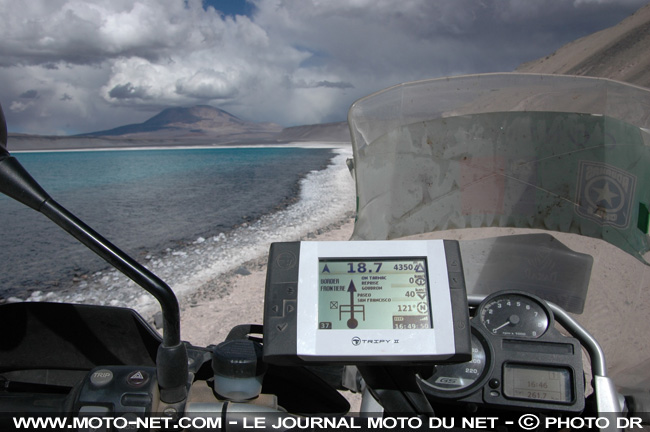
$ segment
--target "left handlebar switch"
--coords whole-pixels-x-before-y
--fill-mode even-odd
[[[75,410],[81,415],[118,417],[123,416],[130,417],[134,415],[140,417],[153,412],[159,398],[156,374],[156,369],[152,367],[136,366],[104,366],[93,369],[86,377],[75,401]]]

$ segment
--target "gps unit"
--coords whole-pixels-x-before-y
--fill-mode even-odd
[[[270,249],[266,284],[264,318],[264,360],[272,364],[292,364],[314,362],[356,364],[447,362],[469,361],[471,357],[469,319],[465,285],[458,242],[443,240],[397,240],[391,241],[305,242],[273,243]]]

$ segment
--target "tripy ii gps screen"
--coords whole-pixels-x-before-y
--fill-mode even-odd
[[[426,258],[383,259],[374,258],[369,260],[333,260],[323,259],[319,260],[318,311],[318,328],[322,330],[329,329],[428,329],[432,328]]]
[[[270,249],[265,298],[264,331],[264,358],[268,363],[287,364],[311,362],[344,363],[348,364],[363,363],[453,362],[469,360],[471,351],[466,293],[458,242],[438,240],[416,241],[308,242],[274,243]]]

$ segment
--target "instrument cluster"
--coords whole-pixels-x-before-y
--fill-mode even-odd
[[[460,400],[483,405],[531,408],[543,410],[578,412],[584,410],[584,385],[581,346],[577,339],[563,335],[554,326],[553,312],[543,300],[527,293],[515,291],[501,291],[487,297],[478,307],[471,321],[472,358],[469,362],[437,366],[429,377],[418,377],[418,384],[430,399],[439,401]]]

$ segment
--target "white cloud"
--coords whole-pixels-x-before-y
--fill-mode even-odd
[[[616,22],[639,7],[645,0],[626,0],[624,4],[594,0],[548,0],[532,2],[525,0],[400,0],[254,0],[255,12],[251,17],[223,15],[211,8],[203,10],[201,0],[39,0],[30,0],[17,6],[13,0],[0,0],[0,15],[4,17],[0,33],[0,78],[4,84],[0,94],[12,130],[46,134],[52,131],[87,132],[145,120],[167,106],[206,103],[218,106],[246,119],[277,122],[287,125],[344,119],[349,104],[361,96],[399,82],[453,74],[513,69],[520,63],[551,53],[565,42]],[[31,91],[39,97],[31,99],[23,97]]]

